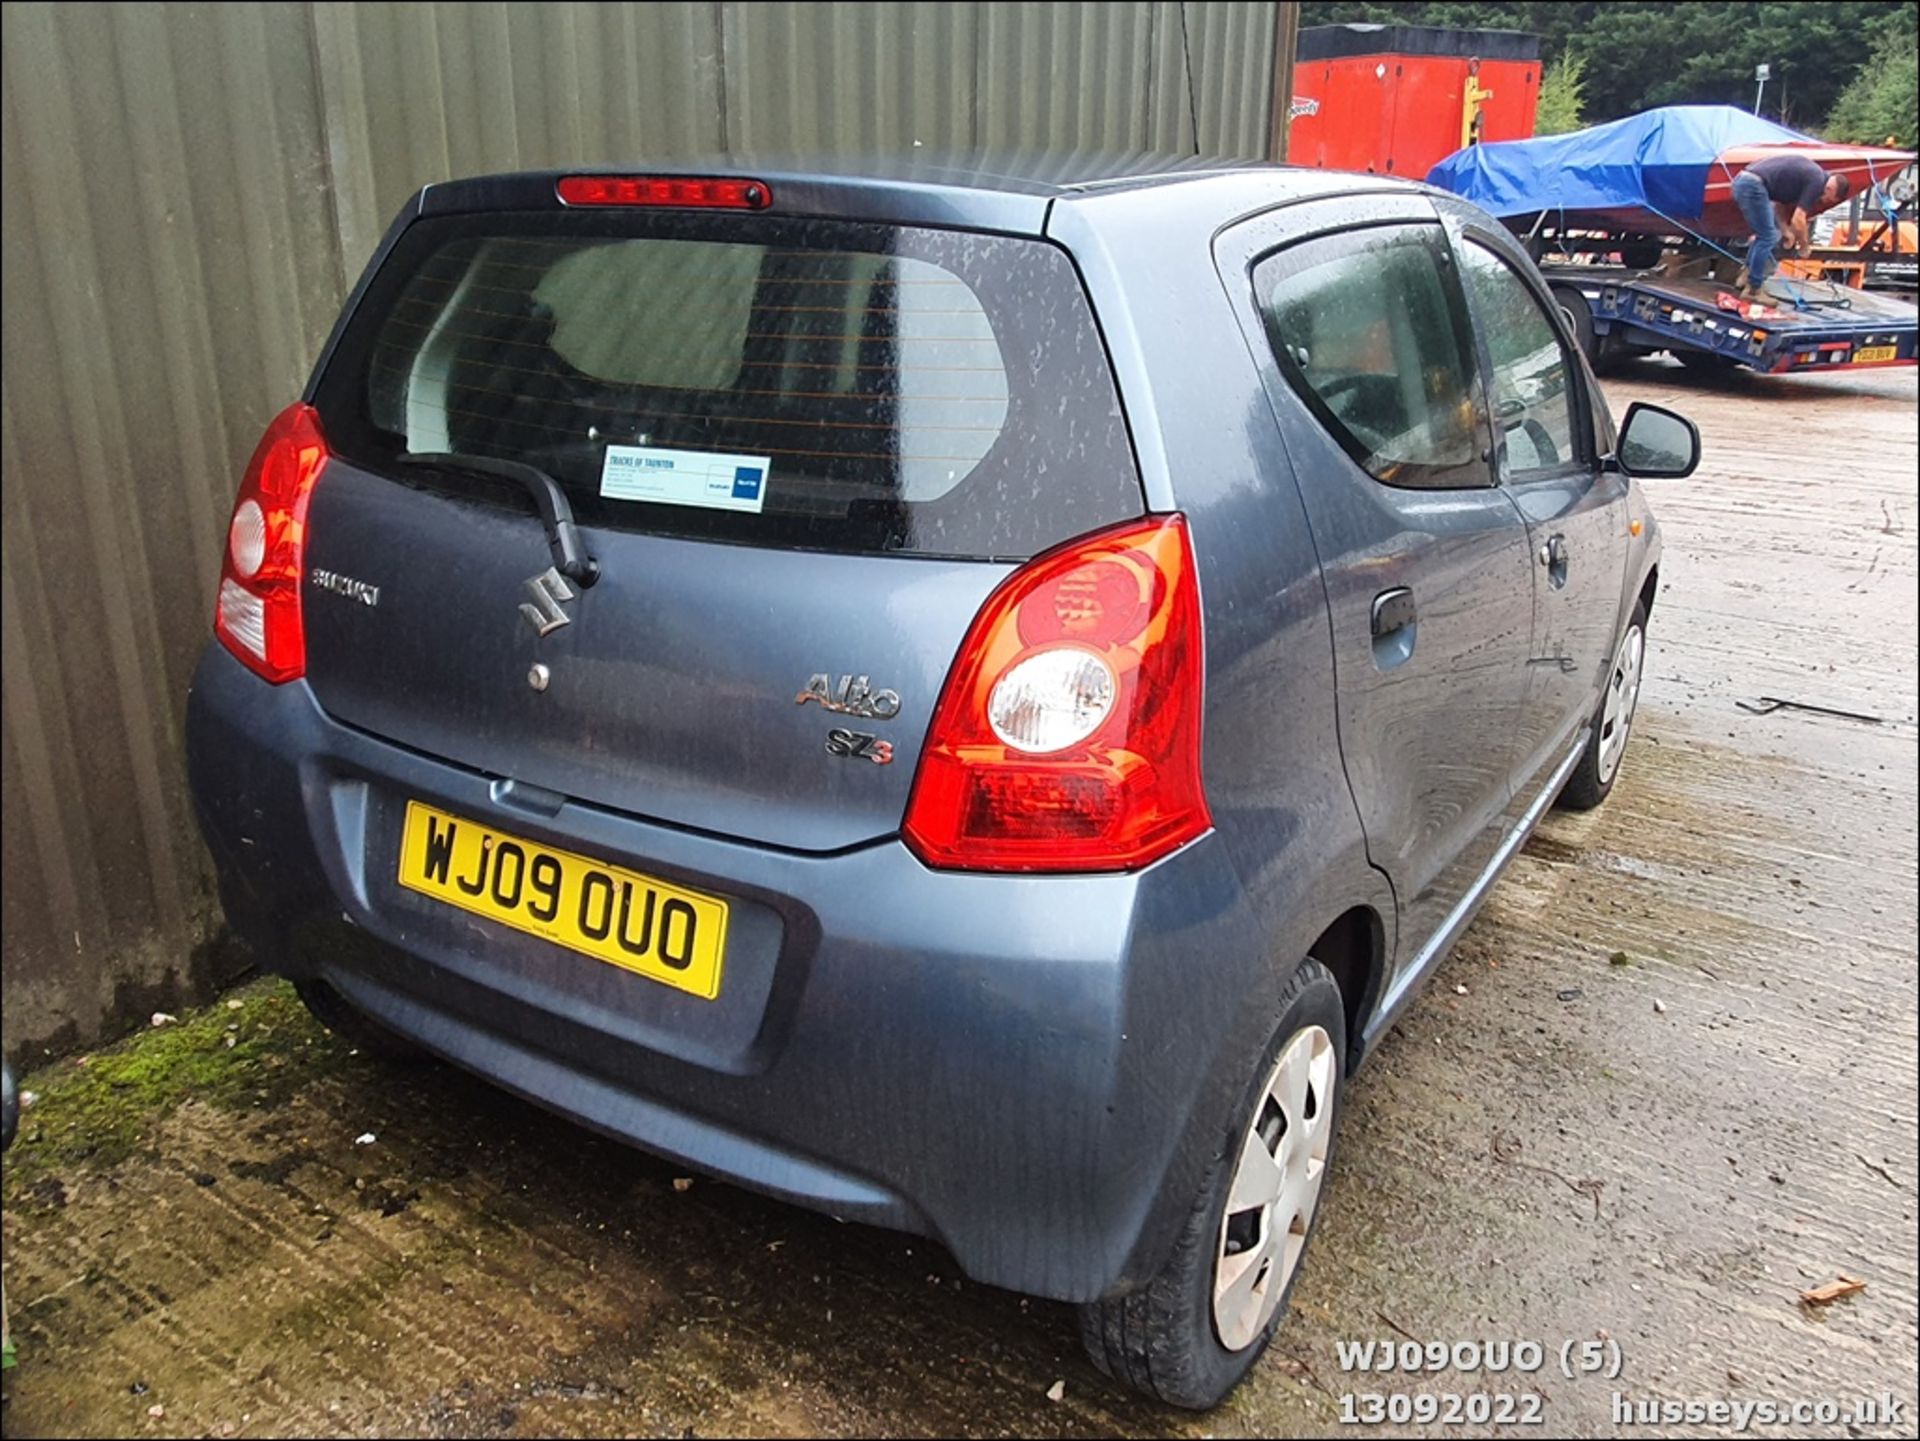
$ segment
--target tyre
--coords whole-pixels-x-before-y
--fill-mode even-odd
[[[1599,355],[1594,367],[1597,375],[1617,374],[1628,364],[1645,358],[1653,353],[1650,348],[1618,340],[1615,335],[1609,335],[1599,341]]]
[[[1673,350],[1672,355],[1684,367],[1694,372],[1716,374],[1726,373],[1738,368],[1738,363],[1730,357],[1711,352],[1691,350]]]
[[[308,1009],[323,1027],[361,1052],[382,1061],[405,1063],[424,1063],[432,1059],[429,1053],[369,1017],[323,980],[295,980],[294,988]]]
[[[1553,286],[1552,291],[1553,298],[1566,320],[1579,348],[1590,364],[1595,363],[1598,357],[1597,337],[1589,302],[1578,289],[1570,286]]]
[[[1279,1025],[1261,1056],[1167,1261],[1153,1278],[1133,1293],[1080,1307],[1081,1336],[1095,1367],[1117,1382],[1181,1408],[1206,1409],[1222,1401],[1259,1359],[1282,1319],[1318,1214],[1322,1186],[1332,1159],[1346,1049],[1345,1013],[1339,986],[1320,962],[1307,959],[1282,994]]]
[[[1664,248],[1658,240],[1640,240],[1623,243],[1620,249],[1621,262],[1627,269],[1638,272],[1651,270],[1660,264]]]
[[[1566,809],[1581,811],[1595,808],[1607,798],[1616,780],[1635,715],[1644,666],[1647,607],[1639,601],[1617,643],[1606,686],[1596,711],[1589,741],[1579,763],[1561,793],[1557,804]]]

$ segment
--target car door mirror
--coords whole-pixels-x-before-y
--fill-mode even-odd
[[[1687,418],[1665,408],[1635,401],[1629,408],[1619,433],[1616,454],[1610,458],[1612,468],[1638,478],[1683,479],[1695,470],[1702,455],[1698,428]]]

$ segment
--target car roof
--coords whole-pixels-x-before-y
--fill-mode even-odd
[[[430,185],[413,200],[421,216],[502,208],[542,208],[555,204],[553,185],[563,174],[729,176],[763,180],[774,196],[771,213],[961,227],[1041,234],[1053,203],[1179,187],[1195,207],[1220,214],[1346,190],[1375,190],[1398,181],[1267,163],[1145,153],[1011,151],[958,155],[791,156],[761,155],[677,159],[656,164],[582,165],[568,169],[482,176]]]

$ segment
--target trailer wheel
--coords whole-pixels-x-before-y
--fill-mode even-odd
[[[1719,374],[1729,372],[1737,368],[1739,363],[1731,357],[1714,352],[1677,349],[1671,352],[1684,368],[1700,373]]]
[[[1552,287],[1552,294],[1579,348],[1591,365],[1598,359],[1597,337],[1589,303],[1583,294],[1575,287],[1561,285]]]
[[[1648,271],[1659,265],[1663,252],[1663,245],[1658,240],[1640,240],[1622,243],[1620,250],[1621,263],[1627,268],[1634,271]]]

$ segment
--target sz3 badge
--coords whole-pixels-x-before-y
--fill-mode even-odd
[[[891,689],[872,689],[869,676],[843,675],[836,689],[828,673],[815,673],[795,698],[795,704],[817,703],[826,711],[876,720],[891,719],[900,712],[900,697]],[[825,748],[830,755],[850,759],[862,759],[878,765],[888,765],[893,759],[893,744],[869,733],[836,727],[828,732]]]
[[[891,743],[872,734],[836,728],[828,732],[825,748],[830,755],[851,759],[863,759],[878,765],[890,764],[893,758],[893,748]]]

